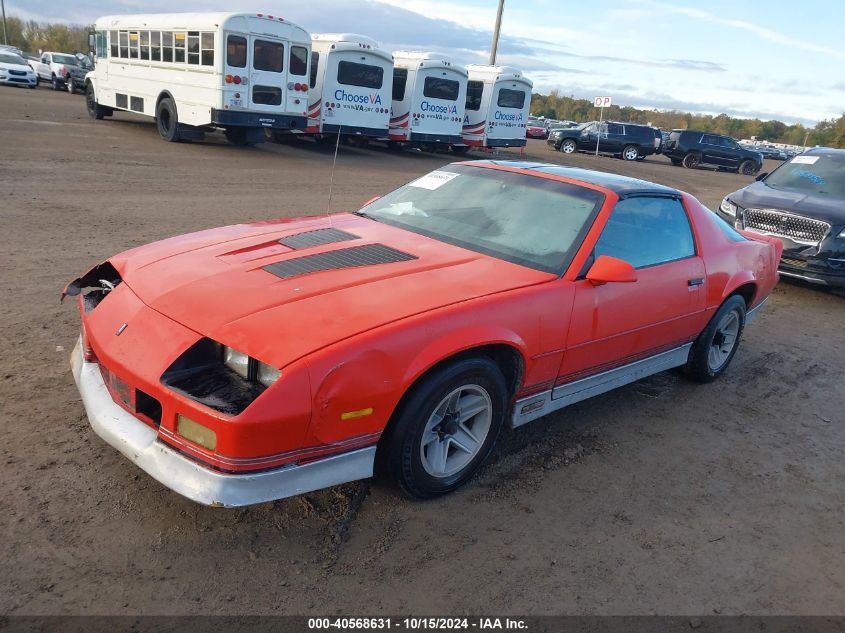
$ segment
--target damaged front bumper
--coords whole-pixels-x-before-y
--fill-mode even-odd
[[[157,430],[138,419],[115,403],[105,384],[98,364],[84,360],[80,338],[71,356],[71,367],[93,430],[105,441],[155,479],[172,490],[200,504],[223,507],[236,507],[280,499],[372,476],[376,447],[368,447],[302,464],[287,465],[280,468],[247,474],[229,474],[205,468],[159,440]]]

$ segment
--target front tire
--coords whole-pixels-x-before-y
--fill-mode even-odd
[[[385,444],[387,469],[403,491],[410,496],[423,499],[432,498],[452,492],[469,480],[491,452],[503,424],[508,398],[508,389],[501,371],[491,359],[480,357],[463,359],[432,373],[415,386],[397,410]]]
[[[178,129],[179,127],[177,111],[174,103],[170,98],[164,97],[158,104],[156,110],[156,122],[159,133],[162,139],[169,142],[175,142],[179,141],[179,136]]]
[[[51,79],[51,85],[53,90],[57,91],[61,89],[61,83],[58,77],[54,75],[53,75]]]
[[[561,152],[569,154],[573,153],[577,150],[577,146],[576,142],[572,139],[566,139],[561,142],[560,149]]]
[[[746,314],[745,300],[736,294],[725,301],[693,344],[685,370],[686,375],[698,382],[705,383],[714,381],[725,372],[737,351],[745,324]]]
[[[93,84],[88,83],[86,87],[86,108],[89,115],[92,119],[98,120],[102,120],[105,115],[105,109],[97,103]]]
[[[627,161],[633,161],[638,159],[639,155],[639,148],[635,145],[626,145],[623,149],[622,154],[622,158]]]
[[[75,94],[76,92],[76,86],[74,81],[72,77],[68,77],[65,82],[65,85],[69,94]]]

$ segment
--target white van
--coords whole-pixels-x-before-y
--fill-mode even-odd
[[[265,129],[281,130],[304,129],[306,121],[308,65],[310,57],[310,33],[281,17],[262,13],[173,13],[169,14],[125,15],[102,17],[95,22],[96,66],[85,78],[88,113],[98,120],[122,110],[155,117],[160,136],[167,141],[201,138],[205,130],[223,129],[229,142],[240,144],[264,141]]]
[[[526,133],[533,83],[522,75],[520,71],[512,67],[481,65],[467,65],[468,79],[466,105],[462,136],[464,145],[472,147],[524,147],[526,143]]]
[[[353,34],[314,34],[312,38],[312,48],[310,78],[310,98],[308,108],[308,124],[304,132],[308,134],[366,138],[373,137],[385,137],[388,132],[390,114],[393,74],[393,61],[390,53],[380,48],[377,42],[365,36]]]
[[[392,100],[389,140],[433,150],[439,146],[449,146],[462,143],[462,127],[466,97],[467,71],[462,66],[454,64],[448,57],[434,53],[397,51],[393,55],[394,62]]]

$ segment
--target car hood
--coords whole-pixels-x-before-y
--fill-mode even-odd
[[[194,331],[279,368],[325,346],[385,324],[458,302],[555,279],[554,275],[506,262],[358,216],[345,214],[339,216],[263,222],[226,227],[173,238],[134,249],[109,260],[135,294],[149,307]],[[283,278],[264,268],[321,253],[336,252],[367,245],[380,245],[406,254],[404,261],[366,264],[355,267],[308,273]],[[279,239],[327,228],[348,232],[358,239],[293,249],[280,243]]]
[[[744,208],[752,207],[759,208],[775,208],[825,221],[835,226],[845,224],[845,201],[839,198],[811,194],[794,190],[778,189],[772,188],[762,181],[750,185],[729,195],[730,200]]]
[[[0,62],[0,68],[6,70],[25,71],[30,73],[34,71],[32,69],[29,65],[23,64],[24,65],[18,64]]]

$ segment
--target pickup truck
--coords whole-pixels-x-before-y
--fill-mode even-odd
[[[92,69],[90,63],[71,54],[51,52],[43,52],[39,58],[31,58],[27,60],[40,81],[46,81],[50,82],[54,90],[66,89],[72,94],[79,90],[84,90],[86,74]]]

